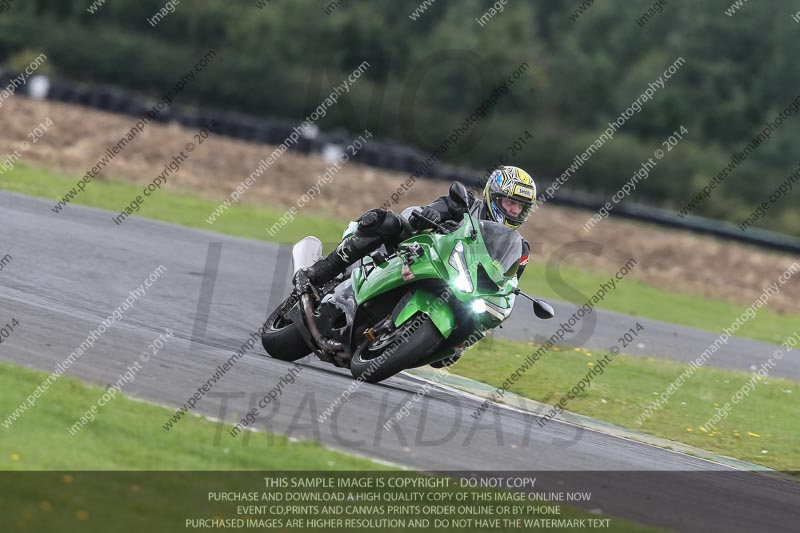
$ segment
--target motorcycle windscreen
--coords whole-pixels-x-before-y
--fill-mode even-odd
[[[505,277],[513,277],[516,273],[522,256],[523,244],[523,239],[517,231],[507,227],[502,224],[490,221],[480,221],[480,229],[483,240],[493,264],[503,273]]]

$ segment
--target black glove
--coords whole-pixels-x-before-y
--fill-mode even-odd
[[[311,291],[312,283],[306,269],[302,269],[297,271],[293,277],[292,281],[296,294],[300,295],[306,292]]]
[[[462,223],[455,221],[457,220],[448,220],[441,223],[441,224],[446,232],[447,233],[451,233],[460,228],[461,224]]]
[[[409,222],[414,229],[418,231],[433,228],[434,226],[431,222],[438,224],[441,220],[441,216],[438,211],[430,207],[425,207],[420,211],[415,211]]]

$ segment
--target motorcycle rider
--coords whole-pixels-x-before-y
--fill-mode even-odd
[[[311,286],[322,287],[344,272],[348,267],[376,250],[382,245],[393,246],[410,237],[413,232],[431,228],[429,220],[437,224],[450,220],[460,221],[464,214],[463,209],[453,203],[449,196],[442,196],[420,210],[421,216],[410,216],[408,221],[390,210],[374,209],[366,212],[357,219],[358,225],[356,232],[345,238],[334,251],[319,260],[311,266],[296,273],[293,282],[298,294],[309,291]],[[528,219],[536,198],[536,186],[530,175],[522,169],[514,166],[501,166],[492,172],[484,188],[483,197],[480,201],[470,192],[469,197],[470,211],[480,219],[497,222],[515,230]],[[523,238],[523,251],[517,275],[521,275],[528,261],[530,246]]]

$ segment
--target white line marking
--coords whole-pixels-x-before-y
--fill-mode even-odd
[[[683,452],[669,449],[649,443],[640,441],[627,437],[604,432],[599,430],[561,419],[555,419],[556,422],[569,426],[576,427],[602,435],[607,437],[616,438],[640,445],[648,446],[659,450],[676,454],[696,460],[703,461],[737,471],[751,471],[740,468]],[[487,399],[469,392],[446,385],[434,382],[423,377],[410,374],[403,372],[405,376],[432,384],[434,386],[463,397],[482,403]],[[505,403],[491,402],[489,405],[542,419],[542,415],[526,410],[509,405]],[[676,442],[675,445],[689,446],[684,444]]]

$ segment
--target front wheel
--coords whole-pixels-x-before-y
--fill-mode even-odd
[[[415,363],[428,357],[433,353],[442,340],[442,336],[430,318],[422,314],[417,314],[392,332],[383,334],[371,342],[367,340],[361,344],[353,355],[350,362],[351,373],[354,378],[371,383],[377,383],[406,369],[413,367]]]
[[[285,304],[281,304],[266,320],[261,338],[263,347],[271,357],[290,362],[300,359],[311,353],[312,349],[307,345],[296,325],[281,314]]]

